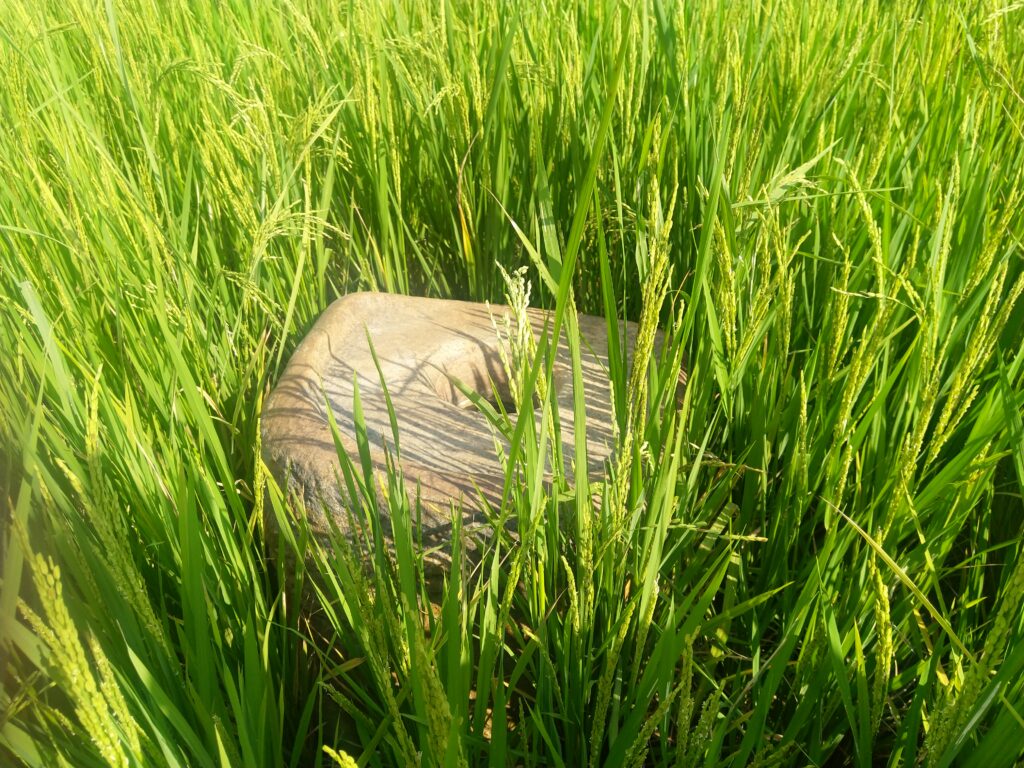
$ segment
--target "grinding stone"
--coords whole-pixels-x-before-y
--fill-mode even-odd
[[[465,525],[480,521],[484,501],[496,510],[500,505],[504,474],[497,454],[495,433],[484,415],[452,384],[452,376],[493,402],[492,380],[500,393],[509,391],[494,322],[501,328],[508,309],[502,306],[374,293],[355,293],[336,300],[322,315],[298,347],[262,411],[262,456],[281,487],[303,498],[313,533],[322,537],[329,532],[328,513],[342,532],[350,532],[350,519],[338,481],[340,469],[326,408],[329,401],[343,446],[358,467],[353,411],[353,380],[357,380],[375,476],[385,472],[385,443],[393,453],[392,429],[383,390],[366,335],[370,335],[393,405],[399,430],[402,469],[408,494],[413,498],[418,490],[422,505],[423,542],[444,543],[451,529],[451,503],[460,504]],[[588,471],[592,479],[601,479],[614,446],[613,417],[607,362],[607,334],[605,318],[580,315],[582,368],[587,424]],[[563,331],[556,354],[556,385],[564,454],[569,462],[574,455],[573,393],[569,352]],[[550,311],[530,309],[527,314],[537,339],[551,319]],[[624,323],[625,347],[631,351],[636,342],[637,324]]]

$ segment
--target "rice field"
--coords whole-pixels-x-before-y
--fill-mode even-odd
[[[34,766],[652,766],[843,765],[1014,766],[1024,755],[1024,3],[1003,0],[840,3],[773,0],[512,2],[508,0],[370,1],[6,0],[0,17],[0,764]],[[374,546],[380,526],[368,525],[362,542],[315,540],[260,460],[260,407],[304,333],[333,299],[359,289],[504,303],[524,296],[518,274],[578,348],[577,313],[639,321],[642,339],[663,328],[669,341],[657,356],[644,343],[632,363],[610,350],[619,449],[603,482],[587,482],[584,440],[562,472],[550,355],[543,342],[516,357],[520,404],[532,403],[540,421],[494,416],[510,436],[506,503],[492,512],[498,533],[471,554],[456,529],[445,583],[431,591],[402,475],[380,477],[397,534],[393,547]],[[372,522],[382,502],[366,491],[358,513]],[[689,384],[677,404],[674,383],[684,360]],[[360,457],[339,456],[350,477],[360,477]],[[268,520],[295,534],[268,536]]]

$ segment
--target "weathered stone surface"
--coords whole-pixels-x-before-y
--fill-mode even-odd
[[[500,326],[507,307],[376,293],[355,293],[337,300],[326,310],[297,349],[263,410],[262,439],[264,459],[281,485],[305,498],[313,531],[323,536],[330,529],[324,513],[332,515],[342,532],[349,528],[349,517],[338,487],[339,465],[326,410],[329,401],[346,451],[358,465],[353,408],[353,380],[357,380],[375,473],[385,471],[384,445],[394,443],[387,405],[367,339],[372,340],[398,421],[402,469],[410,496],[420,489],[424,541],[443,542],[451,526],[451,502],[460,503],[467,524],[479,518],[483,500],[498,508],[504,475],[496,452],[495,433],[483,416],[452,383],[452,376],[492,400],[491,380],[504,392],[508,387],[492,317]],[[580,316],[589,472],[593,478],[601,477],[614,445],[610,384],[607,369],[607,337],[604,317]],[[557,386],[564,456],[574,456],[573,394],[571,376],[564,372]],[[572,370],[564,331],[557,350],[556,366],[566,372]],[[530,308],[529,318],[538,339],[550,313]],[[636,342],[637,324],[626,323],[624,340],[629,350]]]

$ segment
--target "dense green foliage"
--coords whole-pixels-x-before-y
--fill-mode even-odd
[[[1010,765],[1024,753],[1024,331],[1024,6],[1004,0],[977,2],[577,2],[207,2],[6,0],[0,7],[0,467],[2,521],[0,763],[38,765],[648,765],[849,764]],[[498,267],[527,266],[535,304],[552,307],[572,339],[577,309],[670,329],[668,355],[612,368],[622,446],[608,483],[587,487],[585,475],[545,479],[553,420],[546,356],[523,362],[542,427],[520,418],[503,520],[517,519],[518,536],[498,536],[470,563],[456,542],[452,575],[432,611],[411,535],[398,535],[393,558],[377,550],[373,571],[353,568],[343,542],[322,550],[303,535],[267,546],[263,515],[291,516],[258,460],[260,403],[304,331],[333,297],[358,288],[499,301],[507,289]],[[329,611],[310,625],[299,597],[314,588]],[[680,351],[691,380],[678,410],[672,398]],[[391,515],[415,519],[392,476]]]

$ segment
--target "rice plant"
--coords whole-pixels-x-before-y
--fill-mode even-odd
[[[772,0],[537,2],[207,2],[9,0],[0,7],[0,664],[0,763],[35,766],[383,766],[1012,765],[1024,758],[1024,150],[1024,6],[1004,0],[899,3]],[[348,485],[361,535],[317,541],[259,460],[260,407],[304,332],[333,299],[359,288],[504,303],[510,274],[529,280],[531,304],[554,309],[550,333],[515,354],[518,418],[478,402],[508,441],[504,502],[490,511],[494,534],[475,542],[456,524],[444,581],[428,578],[417,527],[418,503],[397,462],[385,478],[368,478],[361,457],[339,451],[339,481]],[[562,457],[551,345],[566,337],[580,378],[578,312],[605,316],[619,450],[600,483],[588,478],[585,439]],[[641,342],[630,357],[614,331],[622,318],[640,322]],[[393,546],[381,545],[380,504],[396,523]]]

